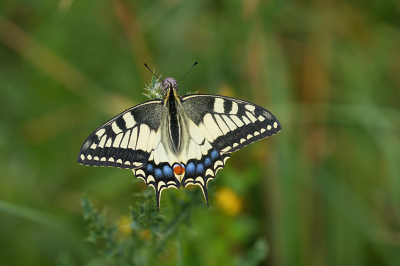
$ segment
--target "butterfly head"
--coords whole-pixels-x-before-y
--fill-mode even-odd
[[[175,79],[173,78],[167,78],[163,80],[161,85],[163,93],[166,94],[168,90],[173,89],[176,91],[178,90],[178,85]]]

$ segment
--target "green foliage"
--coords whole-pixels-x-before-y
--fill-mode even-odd
[[[84,218],[88,224],[89,230],[89,235],[86,240],[95,244],[97,248],[100,252],[109,262],[113,262],[117,265],[152,265],[154,259],[157,242],[155,240],[157,235],[163,235],[163,222],[164,218],[158,214],[157,207],[154,200],[148,199],[136,207],[130,209],[131,219],[131,223],[128,225],[131,230],[124,229],[125,235],[118,231],[118,225],[107,226],[106,221],[105,214],[97,211],[87,197],[82,197],[82,205]],[[131,233],[126,233],[126,231],[131,231]]]
[[[85,195],[81,201],[83,212],[83,216],[88,225],[88,234],[87,241],[95,244],[100,253],[111,263],[118,265],[156,265],[158,258],[167,248],[168,242],[172,237],[176,241],[183,243],[185,238],[182,233],[178,234],[181,227],[190,225],[191,215],[193,208],[197,207],[202,199],[198,190],[188,197],[192,199],[189,201],[178,200],[174,207],[176,215],[167,221],[164,215],[159,214],[154,198],[144,194],[145,198],[137,204],[136,208],[130,207],[130,216],[129,230],[123,229],[125,233],[122,237],[117,225],[106,225],[106,213],[101,213],[94,208],[90,200]],[[237,256],[235,264],[239,266],[248,266],[257,265],[265,259],[267,255],[267,244],[265,240],[259,239],[249,251],[243,256]],[[177,254],[182,251],[176,250]]]

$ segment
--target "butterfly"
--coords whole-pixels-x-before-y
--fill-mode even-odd
[[[155,191],[157,205],[159,209],[162,190],[173,187],[177,189],[181,186],[194,185],[200,186],[208,206],[208,181],[214,179],[217,171],[225,167],[226,160],[230,158],[230,154],[254,142],[275,134],[281,130],[281,126],[279,122],[271,112],[255,104],[242,100],[219,95],[197,94],[186,95],[181,98],[178,94],[178,84],[174,78],[166,78],[159,84],[162,90],[163,98],[151,100],[130,108],[119,114],[96,129],[84,142],[79,152],[78,161],[81,165],[114,167],[133,170],[135,176],[144,180],[147,186],[152,186]]]

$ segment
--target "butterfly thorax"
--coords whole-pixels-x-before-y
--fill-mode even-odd
[[[181,128],[177,111],[177,103],[180,101],[177,92],[178,88],[176,80],[172,78],[165,78],[162,83],[162,87],[166,94],[164,102],[167,105],[169,113],[169,132],[175,153],[178,153],[181,139]]]

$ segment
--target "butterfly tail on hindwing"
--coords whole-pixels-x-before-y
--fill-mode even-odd
[[[186,167],[185,176],[183,177],[181,182],[183,187],[185,187],[188,185],[198,185],[202,190],[205,199],[208,207],[209,206],[208,195],[208,181],[214,179],[218,171],[219,170],[225,167],[226,160],[230,158],[230,154],[222,154],[214,149],[208,150],[208,154],[204,155],[201,160],[195,160],[193,159],[188,161]]]

